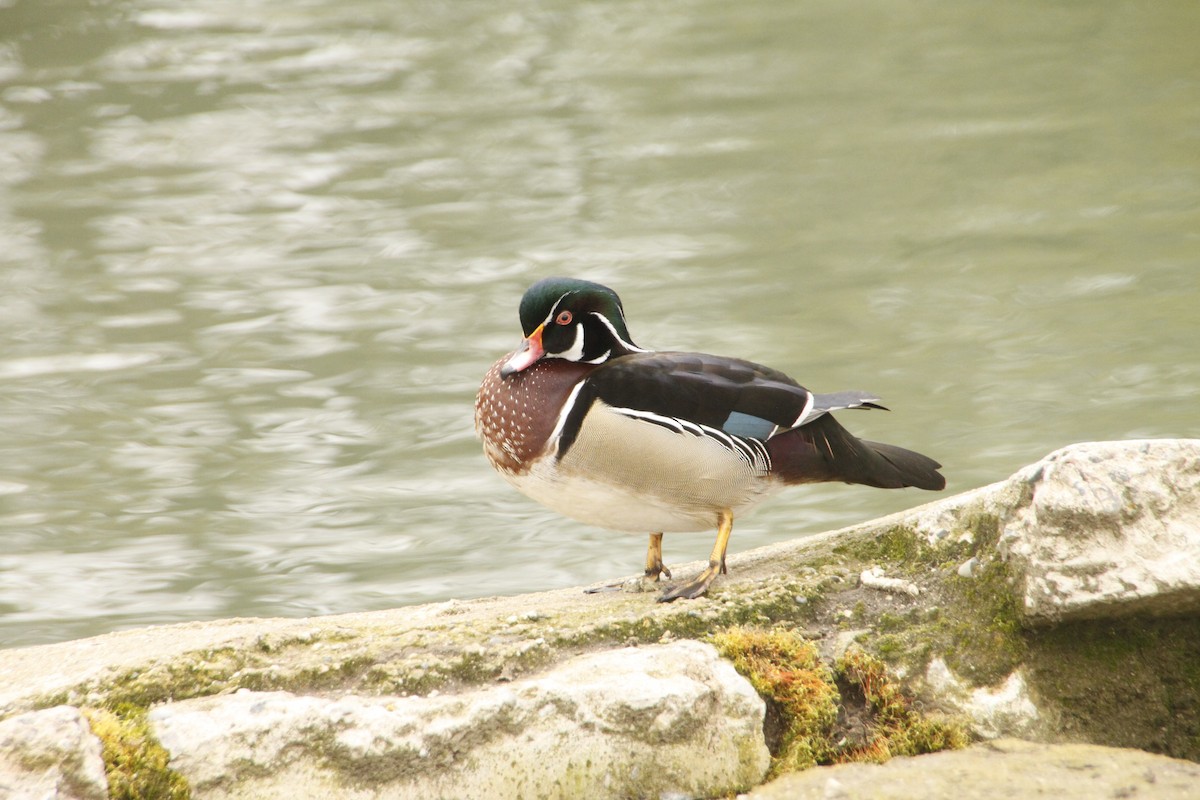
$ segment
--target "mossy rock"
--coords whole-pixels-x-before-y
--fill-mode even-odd
[[[109,797],[113,800],[188,800],[191,796],[191,790],[185,778],[168,767],[169,755],[150,731],[144,707],[122,704],[112,709],[86,708],[81,710],[88,720],[93,733],[101,742],[103,759],[109,787]]]
[[[889,675],[884,663],[858,649],[850,650],[831,667],[822,662],[817,647],[792,630],[733,628],[713,635],[712,642],[751,683],[767,703],[766,739],[772,754],[771,777],[819,765],[860,761],[879,762],[897,755],[913,755],[963,747],[969,742],[965,729],[956,722],[929,718],[913,709],[910,701]]]

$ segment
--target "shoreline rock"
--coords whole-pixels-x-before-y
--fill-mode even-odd
[[[897,758],[884,764],[850,764],[816,768],[783,777],[742,797],[746,800],[827,800],[868,797],[878,800],[910,800],[917,797],[951,800],[1020,800],[1052,794],[1058,800],[1092,800],[1109,797],[1152,797],[1158,800],[1193,800],[1200,782],[1200,764],[1134,750],[1079,744],[1039,744],[1013,739],[999,739],[963,749],[910,758]]]
[[[290,800],[313,798],[547,797],[569,796],[595,798],[656,797],[663,793],[728,794],[760,784],[770,762],[762,734],[764,702],[709,645],[687,640],[673,643],[595,652],[571,659],[539,678],[509,682],[462,694],[400,697],[322,697],[250,690],[162,705],[148,714],[154,734],[172,756],[172,767],[186,776],[196,794],[217,799],[271,794],[271,787],[286,783]]]
[[[1073,444],[1000,482],[867,523],[730,557],[730,572],[705,599],[658,605],[651,595],[620,592],[586,595],[577,589],[306,619],[240,619],[145,628],[78,641],[0,652],[0,730],[27,730],[28,736],[0,735],[0,790],[69,757],[50,748],[39,758],[21,750],[37,737],[25,727],[30,711],[43,721],[89,708],[134,710],[171,754],[170,766],[192,780],[194,797],[273,796],[304,797],[295,786],[337,784],[364,797],[404,797],[416,774],[394,767],[404,737],[387,707],[423,710],[429,725],[453,725],[449,708],[528,693],[559,723],[586,706],[578,697],[539,695],[549,685],[596,691],[580,674],[564,683],[561,676],[596,658],[611,676],[653,653],[687,651],[664,659],[659,695],[673,696],[667,686],[712,685],[686,664],[708,645],[690,641],[733,626],[781,627],[802,632],[831,660],[850,646],[880,657],[925,709],[965,719],[980,739],[1005,736],[1135,747],[1200,761],[1200,517],[1200,439]],[[227,731],[254,717],[255,703],[310,726],[268,726],[299,752],[319,743],[317,758],[289,760],[264,756],[249,773],[209,773],[217,763],[190,753],[179,720]],[[638,764],[641,777],[655,770],[626,734],[607,736],[593,719],[585,737],[591,750],[608,753],[587,769],[571,771],[548,749],[527,751],[529,769],[559,776],[536,784],[546,797],[575,797],[569,789],[620,771],[600,764]],[[752,786],[763,752],[760,744],[722,745],[724,766],[699,783],[651,784],[625,784],[625,796],[713,796]],[[330,766],[357,736],[362,754],[391,754],[392,778],[362,788]],[[708,729],[719,719],[745,726],[731,678],[724,691],[693,702],[692,727]],[[463,734],[450,762],[462,777],[487,746]],[[59,782],[52,797],[96,797],[94,782]],[[509,732],[503,749],[520,765],[519,734]],[[420,784],[451,797],[458,783]],[[353,721],[369,717],[382,725],[383,734]],[[698,563],[672,567],[678,576],[701,568]],[[717,716],[695,717],[701,705]],[[585,734],[558,733],[574,742]]]
[[[88,722],[78,709],[66,706],[24,713],[0,721],[0,798],[42,798],[69,797],[81,800],[103,800],[108,797],[108,788],[100,741],[92,733]]]

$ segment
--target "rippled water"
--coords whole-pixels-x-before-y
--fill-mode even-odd
[[[913,447],[944,461],[952,492],[987,483],[1071,440],[1200,435],[1200,7],[1193,3],[1012,3],[970,8],[953,3],[484,2],[223,2],[0,0],[0,646],[48,642],[150,623],[239,615],[309,615],[579,584],[639,571],[645,542],[564,521],[512,492],[487,466],[472,435],[471,399],[486,366],[518,341],[516,305],[525,286],[548,273],[586,276],[619,289],[639,344],[746,356],[786,370],[817,391],[856,387],[879,392],[894,410],[847,417],[858,434]],[[834,527],[933,499],[927,494],[824,485],[783,494],[740,522],[730,552]],[[667,537],[668,562],[704,557],[712,535]]]

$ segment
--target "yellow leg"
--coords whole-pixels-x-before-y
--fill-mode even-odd
[[[645,568],[645,578],[658,582],[661,574],[671,579],[671,572],[664,564],[662,558],[662,543],[663,533],[650,533]]]
[[[733,518],[731,510],[725,509],[718,514],[718,534],[709,558],[708,565],[697,577],[690,582],[667,590],[658,598],[658,602],[670,602],[679,598],[694,599],[704,594],[717,575],[726,572],[725,557],[732,528]]]

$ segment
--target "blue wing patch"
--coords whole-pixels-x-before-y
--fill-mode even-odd
[[[752,415],[736,411],[732,411],[721,426],[722,430],[731,435],[766,440],[775,431],[777,426],[771,421]]]

